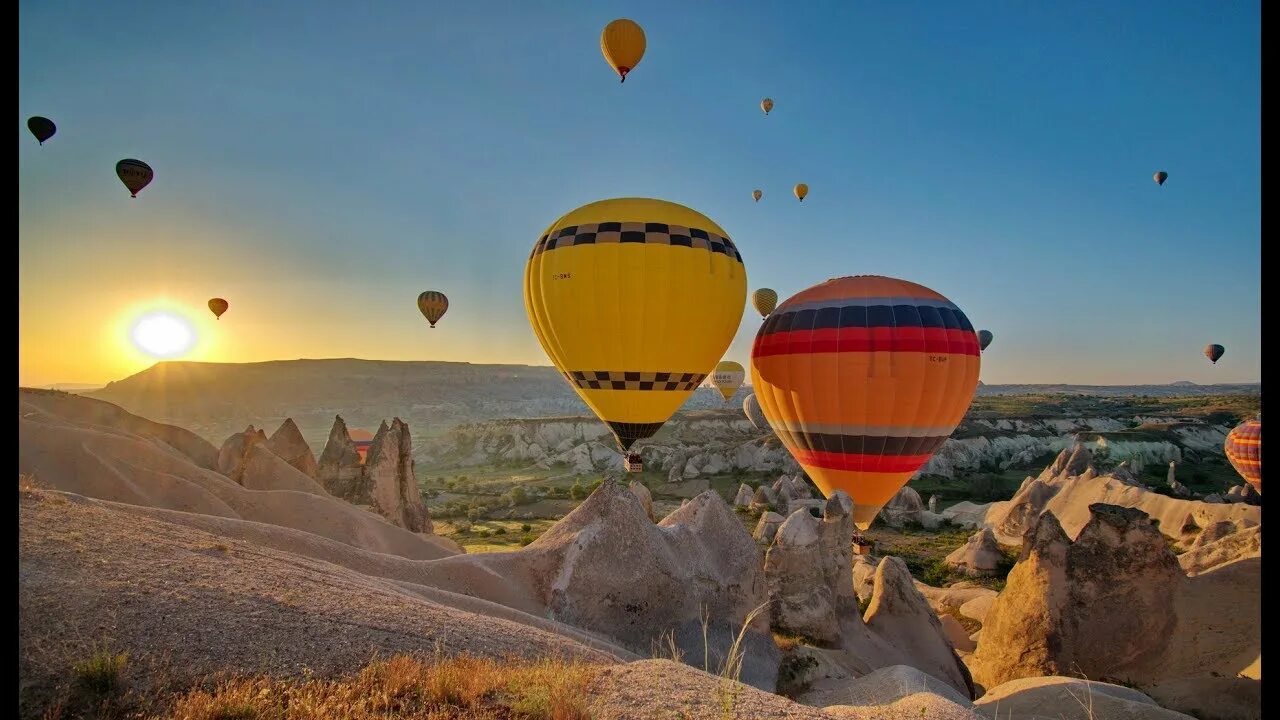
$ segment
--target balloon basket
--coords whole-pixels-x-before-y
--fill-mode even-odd
[[[643,472],[644,468],[642,458],[637,454],[629,454],[624,457],[624,466],[627,473],[638,473]]]

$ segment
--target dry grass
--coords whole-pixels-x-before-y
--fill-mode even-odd
[[[354,676],[335,680],[280,681],[268,678],[248,678],[225,681],[211,691],[194,690],[178,698],[163,717],[187,720],[364,720],[399,718],[482,720],[587,720],[586,689],[599,667],[574,661],[502,661],[464,656],[423,661],[405,655],[371,663]]]

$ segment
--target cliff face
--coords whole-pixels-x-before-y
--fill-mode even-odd
[[[921,470],[921,474],[953,477],[971,472],[1041,467],[1047,458],[1082,441],[1100,461],[1112,466],[1126,461],[1135,472],[1150,464],[1166,465],[1209,454],[1219,455],[1228,428],[1185,419],[1137,417],[1131,418],[1090,417],[1080,418],[967,419]],[[620,469],[622,460],[606,427],[592,416],[468,423],[444,435],[424,442],[418,457],[425,467],[463,467],[520,462],[543,468],[564,468],[582,474]],[[667,472],[673,480],[743,471],[795,473],[800,469],[772,432],[757,430],[741,412],[726,410],[684,412],[670,420],[655,437],[637,446],[648,468]]]

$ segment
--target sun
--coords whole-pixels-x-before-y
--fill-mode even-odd
[[[191,349],[196,339],[194,329],[186,319],[171,312],[158,311],[148,313],[140,317],[134,324],[130,332],[130,336],[134,344],[140,351],[157,358],[170,358],[182,355]]]

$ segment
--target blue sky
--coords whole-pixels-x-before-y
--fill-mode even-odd
[[[233,303],[201,357],[235,361],[332,356],[548,363],[526,321],[520,290],[524,262],[541,229],[567,210],[604,197],[654,196],[690,205],[723,225],[744,254],[750,287],[774,287],[783,298],[834,275],[883,274],[914,280],[942,292],[997,338],[984,357],[984,382],[1249,382],[1260,378],[1260,9],[1258,3],[614,2],[528,2],[93,3],[20,1],[19,192],[20,383],[100,381],[137,369],[109,362],[105,332],[145,296],[202,309],[205,298],[221,294]],[[615,17],[630,17],[645,27],[649,50],[622,86],[599,54],[599,30]],[[156,169],[156,181],[132,201],[113,175],[122,157],[142,158]],[[453,305],[438,329],[429,332],[412,303],[422,289],[443,290]],[[24,127],[34,113],[55,119],[60,133],[41,149]],[[746,363],[757,320],[749,309],[727,357]],[[1199,354],[1209,341],[1227,346],[1216,367]],[[812,188],[803,205],[789,194],[796,181]],[[87,347],[67,358],[55,350],[70,341]],[[767,119],[757,106],[764,95],[778,103]],[[1163,188],[1150,179],[1161,168],[1170,174]]]

